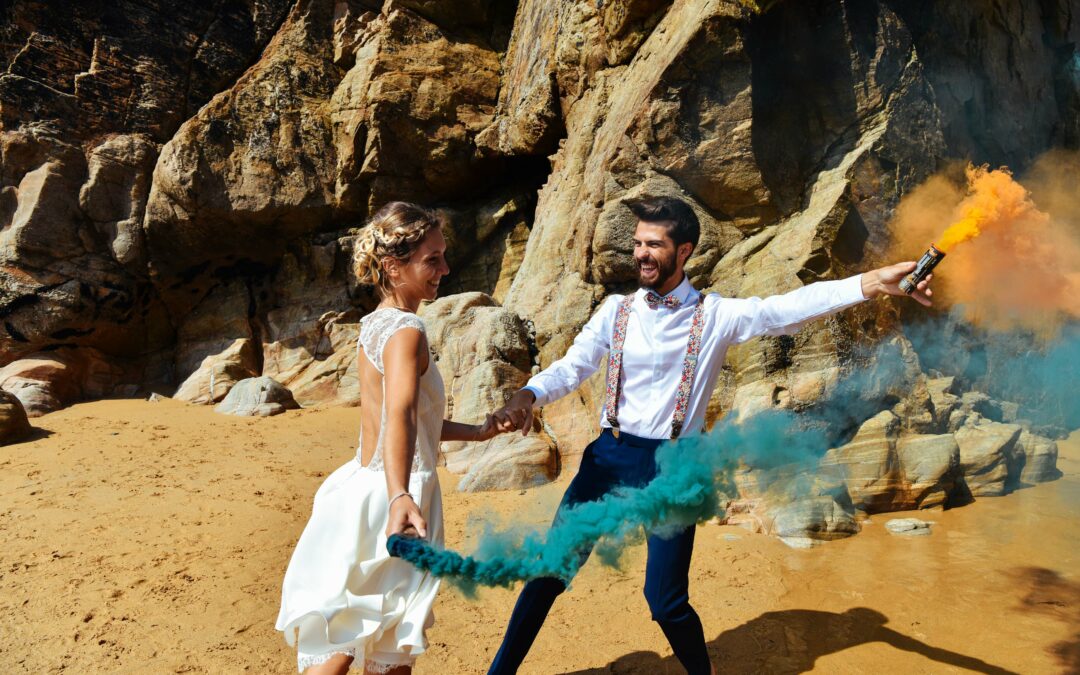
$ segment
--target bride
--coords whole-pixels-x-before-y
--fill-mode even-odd
[[[441,545],[443,538],[441,499],[436,469],[439,440],[483,441],[505,430],[490,415],[481,426],[444,421],[445,399],[442,380],[429,350],[423,323],[415,313],[421,301],[435,299],[441,278],[449,273],[439,218],[434,211],[408,203],[392,201],[374,215],[357,240],[354,262],[358,280],[375,286],[382,299],[377,308],[362,320],[357,351],[362,404],[360,441],[357,456],[328,477],[315,495],[312,515],[301,536],[285,574],[277,629],[283,631],[289,644],[297,646],[299,670],[319,675],[363,667],[365,673],[408,674],[416,657],[426,649],[425,630],[433,623],[432,608],[439,580],[386,553],[388,535],[409,532]]]

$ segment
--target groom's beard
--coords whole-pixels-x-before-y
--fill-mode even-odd
[[[640,287],[651,290],[662,287],[675,275],[676,271],[675,259],[671,258],[666,260],[651,258],[657,268],[657,273],[655,279],[651,282],[646,280],[641,273],[641,265],[638,261],[639,277],[639,283]]]

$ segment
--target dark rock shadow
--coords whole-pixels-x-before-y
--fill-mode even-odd
[[[0,443],[0,445],[12,445],[31,442],[43,439],[53,435],[54,432],[47,429],[36,427],[32,427],[30,432],[20,438],[11,440],[6,443]]]
[[[972,672],[999,675],[1016,674],[1011,671],[985,662],[980,659],[933,646],[886,627],[887,617],[872,609],[860,607],[841,613],[813,610],[791,610],[765,613],[737,627],[724,632],[709,644],[709,652],[721,675],[768,673],[775,675],[802,673],[812,670],[818,658],[866,643],[881,642],[901,650],[920,654],[938,663],[965,669]],[[638,651],[621,657],[604,668],[569,672],[564,675],[598,675],[609,673],[650,675],[677,674],[685,672],[674,656],[662,657],[652,652]]]
[[[789,214],[803,207],[806,188],[823,168],[834,166],[854,146],[858,136],[858,114],[854,91],[856,83],[852,67],[853,55],[849,49],[849,36],[862,26],[849,25],[843,3],[814,0],[783,4],[755,18],[746,29],[747,51],[752,63],[753,148],[763,179],[780,211]],[[868,20],[869,40],[873,43],[876,18]]]

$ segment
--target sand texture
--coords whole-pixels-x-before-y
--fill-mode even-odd
[[[297,410],[267,419],[233,418],[173,401],[113,400],[82,404],[36,419],[33,440],[0,448],[0,662],[4,672],[295,673],[294,656],[274,628],[282,575],[321,479],[352,456],[358,425],[358,409]],[[858,536],[810,550],[791,550],[778,540],[732,527],[702,526],[698,532],[691,591],[720,673],[829,673],[1080,672],[1080,438],[1061,443],[1063,479],[949,511],[875,516]],[[620,571],[591,561],[554,609],[522,672],[526,674],[681,673],[642,598],[643,550],[630,550]],[[445,586],[436,607],[430,650],[415,669],[421,674],[483,673],[499,641],[516,592],[485,589],[473,600]],[[568,478],[535,490],[464,494],[454,491],[455,476],[442,472],[449,546],[464,546],[468,518],[499,513],[538,523],[549,519]],[[884,521],[907,514],[934,522],[931,536],[903,537],[886,532]]]

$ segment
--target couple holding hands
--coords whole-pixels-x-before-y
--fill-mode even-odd
[[[692,209],[680,199],[661,197],[626,203],[638,221],[632,243],[641,286],[633,294],[609,296],[582,329],[565,356],[535,376],[479,426],[444,420],[445,398],[442,380],[416,313],[421,302],[436,298],[440,280],[449,273],[439,216],[433,210],[402,202],[389,203],[373,216],[357,240],[354,261],[357,278],[376,287],[382,302],[362,320],[357,355],[362,400],[360,441],[356,457],[329,476],[316,493],[311,516],[286,570],[277,627],[298,650],[298,670],[318,675],[362,668],[365,673],[405,675],[426,647],[439,580],[386,553],[386,537],[412,529],[435,545],[443,545],[442,508],[436,469],[440,441],[483,441],[503,432],[531,429],[533,410],[572,392],[607,360],[606,402],[600,414],[601,433],[584,451],[579,470],[568,487],[558,510],[599,499],[619,486],[645,486],[656,474],[655,450],[663,441],[703,431],[707,403],[721,370],[727,347],[759,336],[791,333],[806,323],[879,295],[905,295],[898,284],[916,263],[903,262],[841,280],[814,283],[783,295],[743,300],[698,292],[683,271],[698,241],[701,227]],[[696,527],[691,526],[672,536],[650,535],[644,592],[652,615],[689,675],[713,673],[701,622],[689,601],[689,571]],[[537,578],[524,584],[488,675],[516,673],[556,599],[567,588],[560,578]],[[911,296],[929,306],[929,277]]]

